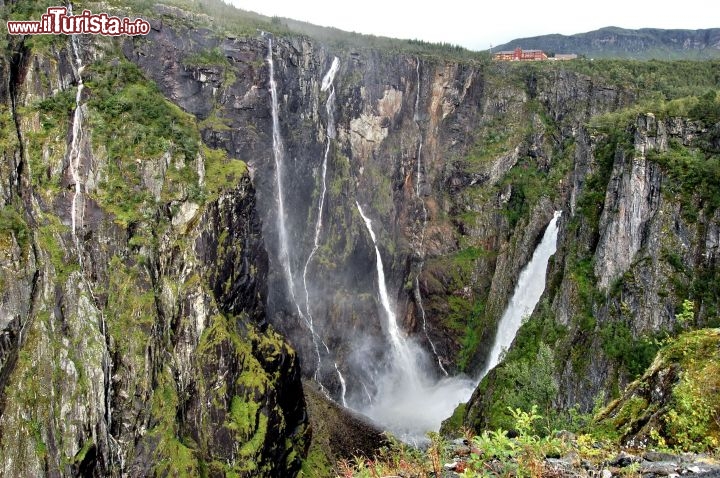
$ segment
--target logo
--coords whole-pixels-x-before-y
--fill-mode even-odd
[[[49,7],[46,14],[42,15],[40,21],[7,21],[8,32],[12,35],[35,35],[58,34],[70,35],[75,34],[94,34],[106,36],[135,35],[147,35],[150,30],[150,23],[141,18],[131,19],[126,17],[122,18],[111,16],[106,13],[94,14],[85,9],[82,14],[76,15],[69,13],[66,7]]]

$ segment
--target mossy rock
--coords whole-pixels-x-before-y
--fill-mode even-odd
[[[661,348],[652,364],[641,378],[629,385],[622,397],[613,402],[596,417],[598,427],[615,435],[623,445],[635,447],[653,446],[678,450],[701,452],[715,450],[720,446],[720,413],[717,406],[720,401],[720,329],[703,329],[684,333]]]

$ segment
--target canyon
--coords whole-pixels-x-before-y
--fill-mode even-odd
[[[530,367],[544,388],[531,397],[554,414],[576,408],[588,413],[598,401],[613,398],[651,363],[654,337],[685,327],[676,319],[686,298],[695,302],[691,328],[718,326],[720,211],[702,183],[688,192],[667,158],[673,154],[715,154],[720,148],[719,125],[688,114],[633,109],[643,98],[644,88],[591,64],[513,65],[412,46],[381,48],[348,38],[344,43],[273,29],[273,23],[240,34],[224,30],[219,17],[159,4],[141,12],[151,24],[149,35],[114,39],[92,36],[10,37],[0,64],[3,162],[0,168],[3,230],[0,234],[0,455],[5,476],[296,476],[320,434],[308,413],[324,401],[350,410],[355,425],[358,413],[411,442],[452,415],[474,430],[508,426],[507,406],[528,406],[525,395],[513,393],[515,370]],[[536,296],[515,315],[512,335],[496,341],[505,313],[537,248],[546,252],[532,276]],[[702,86],[717,87],[717,77],[699,72]]]

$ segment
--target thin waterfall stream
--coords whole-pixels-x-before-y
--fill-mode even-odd
[[[335,139],[336,133],[334,116],[335,102],[335,90],[333,84],[334,78],[339,66],[339,59],[334,57],[330,68],[321,81],[321,92],[330,91],[326,102],[327,124],[326,130],[327,142],[324,154],[321,171],[321,192],[318,205],[317,217],[314,236],[313,247],[305,263],[303,271],[303,284],[305,295],[305,312],[307,317],[317,361],[314,377],[324,393],[328,394],[320,379],[320,370],[322,366],[322,360],[320,350],[320,344],[325,349],[325,353],[329,354],[329,348],[315,330],[313,317],[310,307],[310,297],[307,278],[309,265],[320,247],[320,236],[322,229],[322,217],[327,190],[326,180],[327,176],[327,163],[331,145],[331,141]],[[341,403],[347,407],[346,396],[346,383],[337,364],[333,363],[341,386]]]
[[[424,140],[420,123],[419,107],[421,86],[420,59],[416,58],[416,93],[414,114],[413,118],[418,130],[419,137],[417,153],[416,184],[415,190],[416,196],[422,206],[423,216],[423,220],[420,237],[420,242],[418,250],[418,254],[422,257],[424,256],[422,249],[424,242],[428,216],[427,209],[423,198],[420,191],[421,179],[422,158],[423,140]],[[448,377],[448,371],[444,368],[436,347],[427,330],[427,321],[421,293],[419,279],[425,262],[422,259],[419,264],[414,283],[414,297],[421,315],[423,332],[431,348],[433,354],[441,371]]]
[[[99,304],[90,283],[87,279],[83,257],[83,252],[77,230],[84,227],[85,195],[82,184],[83,179],[80,173],[81,164],[82,126],[84,118],[81,104],[84,87],[82,75],[84,67],[80,50],[78,35],[71,35],[70,41],[73,58],[71,62],[73,72],[77,80],[77,87],[72,125],[72,136],[68,158],[68,165],[73,183],[73,193],[71,205],[71,232],[81,272],[81,278],[94,304]],[[124,467],[124,458],[121,451],[110,432],[112,425],[112,388],[111,384],[112,366],[112,360],[110,356],[106,320],[105,315],[101,309],[96,308],[100,321],[100,331],[104,345],[102,363],[104,379],[103,389],[105,406],[106,438],[111,452],[109,457],[111,464],[115,457],[112,453],[114,444],[120,461],[121,474]],[[68,11],[72,15],[72,2],[68,6]]]
[[[321,91],[330,90],[326,106],[328,121],[326,130],[327,138],[327,143],[323,160],[321,178],[321,192],[318,208],[318,214],[315,229],[313,247],[306,261],[303,271],[303,284],[305,295],[305,311],[302,310],[295,294],[295,287],[289,252],[288,234],[285,222],[285,202],[283,184],[284,166],[284,150],[280,128],[278,97],[273,57],[272,36],[268,36],[268,51],[266,59],[269,67],[270,76],[269,81],[272,111],[272,122],[273,156],[275,164],[275,179],[277,199],[277,222],[279,242],[279,259],[282,266],[290,298],[295,307],[298,314],[304,321],[311,334],[311,338],[316,357],[316,368],[314,376],[323,393],[330,394],[321,382],[319,373],[322,365],[321,344],[326,354],[330,353],[329,348],[315,329],[313,318],[310,308],[310,295],[308,290],[307,277],[308,268],[320,245],[320,235],[322,228],[322,216],[327,188],[326,182],[327,170],[327,162],[331,144],[336,134],[334,118],[335,94],[333,83],[335,75],[339,67],[339,59],[335,57],[321,84]],[[346,396],[346,382],[336,361],[334,365],[341,387],[340,399],[343,405],[347,407]]]
[[[284,148],[280,128],[277,86],[275,79],[274,64],[272,52],[272,36],[268,37],[268,53],[266,59],[269,66],[269,80],[271,99],[273,157],[275,165],[275,178],[277,201],[277,222],[279,241],[279,259],[282,266],[291,300],[295,306],[299,315],[304,319],[310,328],[310,323],[298,304],[295,293],[292,270],[289,253],[288,237],[285,220],[285,206],[283,182],[284,170]]]

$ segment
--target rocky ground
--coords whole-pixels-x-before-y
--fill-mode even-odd
[[[676,477],[682,475],[688,475],[708,477],[720,476],[720,462],[716,457],[706,454],[683,453],[679,454],[655,451],[621,451],[599,461],[581,457],[575,449],[560,457],[546,457],[537,463],[535,470],[542,476],[561,477],[596,477],[609,478],[617,476],[640,476],[644,478],[666,477]],[[452,443],[452,460],[443,465],[443,477],[460,477],[466,471],[473,477],[469,463],[473,454],[483,456],[483,451],[475,447],[465,439],[459,439]],[[485,472],[501,475],[507,464],[498,459],[490,459],[484,463]],[[600,444],[595,444],[597,451],[602,448]],[[566,434],[573,440],[572,434]]]

